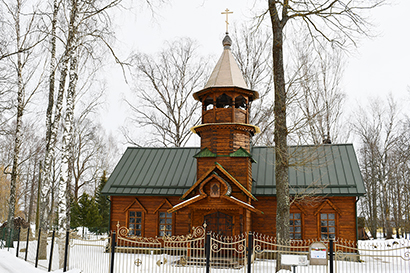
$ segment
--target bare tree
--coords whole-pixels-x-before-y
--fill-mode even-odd
[[[362,205],[363,212],[368,216],[366,225],[369,227],[371,235],[376,239],[378,226],[383,226],[385,232],[391,230],[390,223],[391,210],[390,201],[392,198],[391,183],[393,183],[397,165],[394,159],[398,137],[399,114],[397,104],[391,96],[387,100],[388,104],[386,106],[380,99],[371,101],[368,107],[361,107],[358,113],[355,113],[355,119],[353,126],[355,133],[359,138],[361,145],[359,152],[359,160],[367,194],[364,199]]]
[[[314,40],[319,42],[326,41],[337,43],[345,48],[348,42],[354,43],[356,34],[366,34],[365,20],[360,14],[364,10],[378,6],[382,1],[371,1],[368,5],[363,1],[349,1],[339,0],[319,1],[301,0],[303,1],[283,0],[268,0],[268,9],[266,14],[269,13],[272,30],[272,44],[274,84],[274,93],[275,101],[274,107],[275,123],[274,130],[275,154],[276,158],[275,163],[275,173],[277,196],[277,204],[276,234],[279,241],[289,241],[289,214],[290,202],[289,197],[288,174],[289,159],[287,143],[288,128],[287,127],[287,113],[286,109],[287,101],[287,96],[283,48],[284,42],[285,27],[290,24],[301,22],[300,25],[306,29]],[[283,268],[278,258],[277,271]]]
[[[347,138],[342,121],[342,108],[345,96],[341,91],[340,84],[344,65],[342,52],[340,48],[323,45],[316,49],[311,41],[308,33],[301,31],[296,35],[291,35],[285,48],[292,49],[292,53],[289,59],[289,64],[286,69],[289,75],[286,80],[287,92],[287,106],[290,110],[288,131],[290,136],[290,142],[297,144],[320,144],[330,136],[333,142]],[[260,99],[252,102],[251,115],[251,123],[260,127],[262,132],[253,138],[254,144],[274,145],[272,139],[274,129],[273,100],[270,93],[273,84],[271,44],[271,34],[261,27],[255,28],[244,25],[239,28],[235,27],[233,35],[234,44],[233,53],[250,89],[260,92]]]
[[[313,144],[318,145],[323,143],[328,144],[347,139],[349,130],[347,130],[342,121],[342,109],[345,98],[345,94],[341,90],[341,80],[343,73],[344,64],[341,49],[337,47],[331,47],[325,44],[316,49],[313,45],[306,33],[304,38],[292,42],[293,50],[292,58],[293,68],[289,70],[291,75],[287,85],[287,90],[288,108],[290,111],[288,122],[289,142],[296,144]]]
[[[153,145],[162,145],[168,147],[172,146],[177,147],[184,146],[188,141],[191,136],[190,128],[199,123],[200,117],[195,113],[199,106],[198,102],[194,101],[192,95],[195,91],[199,91],[205,84],[207,74],[209,66],[206,59],[198,56],[196,52],[197,46],[192,40],[185,38],[169,43],[166,43],[166,47],[154,57],[144,54],[135,54],[132,58],[130,62],[135,72],[134,77],[138,101],[126,100],[134,114],[131,121],[140,127],[147,128],[153,136],[149,142],[144,144]],[[141,141],[136,140],[126,132],[125,135],[130,143],[140,145]]]
[[[34,12],[27,16],[23,12],[24,6],[22,1],[18,0],[14,2],[1,1],[7,11],[10,19],[9,23],[10,29],[9,35],[14,38],[15,42],[14,46],[16,54],[9,55],[10,66],[13,70],[14,80],[12,85],[16,95],[16,99],[15,122],[12,129],[14,138],[11,176],[10,183],[10,192],[9,209],[8,222],[9,228],[12,228],[13,218],[15,213],[16,201],[16,188],[18,180],[18,172],[20,161],[20,154],[22,135],[23,114],[27,105],[39,86],[39,84],[27,88],[27,86],[33,76],[36,67],[35,66],[30,69],[28,64],[33,58],[33,51],[25,51],[24,48],[32,47],[38,37],[34,37],[34,30],[36,22],[36,17]]]
[[[273,130],[274,119],[273,112],[273,100],[270,92],[273,84],[273,76],[272,72],[271,36],[268,29],[257,28],[255,29],[243,23],[239,29],[236,25],[232,36],[233,42],[232,52],[238,64],[246,83],[251,90],[255,90],[259,92],[259,99],[252,102],[250,109],[250,123],[261,128],[261,133],[253,137],[252,142],[255,144],[263,144],[272,145],[271,137]]]
[[[83,61],[86,68],[97,59],[100,61],[105,52],[100,51],[104,46],[104,51],[109,52],[118,61],[110,44],[110,38],[112,34],[110,30],[110,21],[107,11],[118,5],[121,1],[117,0],[99,1],[82,1],[72,0],[64,2],[53,1],[53,7],[50,36],[50,49],[51,54],[49,88],[49,102],[46,116],[47,134],[47,145],[44,170],[44,181],[42,189],[42,225],[48,227],[48,217],[45,209],[49,203],[51,172],[52,163],[54,159],[58,140],[57,135],[61,119],[64,115],[63,131],[62,158],[63,162],[60,177],[59,215],[62,229],[69,225],[69,195],[70,191],[66,190],[70,187],[72,175],[72,160],[71,156],[75,101],[79,81],[81,81],[78,71],[79,63]],[[56,78],[54,74],[55,60],[58,60],[58,89],[55,102],[54,89]],[[57,21],[65,11],[69,15],[68,21]],[[56,54],[55,50],[59,48],[55,43],[62,41],[62,53]],[[67,36],[62,32],[55,32],[59,29],[66,29]],[[83,80],[88,75],[82,73]],[[61,112],[65,105],[65,113]],[[64,96],[66,99],[64,105]]]
[[[76,201],[81,194],[80,190],[89,192],[94,195],[97,186],[100,174],[106,170],[111,171],[113,164],[106,162],[119,152],[110,149],[110,142],[103,129],[101,124],[95,123],[89,116],[85,114],[75,119],[73,137],[73,144],[72,157],[74,158],[73,165],[73,200]]]

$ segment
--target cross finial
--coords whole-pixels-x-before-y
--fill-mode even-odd
[[[221,14],[226,14],[226,22],[225,20],[226,24],[226,33],[228,33],[228,24],[229,26],[228,18],[228,14],[230,14],[234,13],[228,10],[230,9],[226,8],[225,12],[221,12]]]

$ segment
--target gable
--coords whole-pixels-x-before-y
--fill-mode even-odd
[[[239,190],[243,192],[246,195],[254,200],[257,200],[250,192],[231,175],[222,167],[219,163],[215,162],[215,166],[210,168],[208,171],[203,174],[201,178],[197,180],[195,184],[187,191],[184,194],[181,198],[181,199],[185,199],[195,188],[199,187],[201,192],[202,186],[208,182],[212,176],[224,184],[227,184],[227,187],[229,187],[228,182],[223,179],[217,172],[221,172],[232,184],[239,188]]]

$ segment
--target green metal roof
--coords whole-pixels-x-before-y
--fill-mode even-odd
[[[352,144],[339,144],[335,145],[305,146],[291,146],[289,149],[290,161],[289,176],[290,194],[312,193],[320,195],[343,196],[360,196],[365,194],[365,189],[355,152]],[[253,158],[259,163],[253,164],[252,173],[254,182],[252,192],[255,196],[276,194],[276,184],[274,172],[274,167],[275,157],[273,148],[261,147],[253,147],[251,151]]]
[[[103,194],[112,195],[181,195],[193,185],[196,181],[196,161],[193,156],[199,152],[200,148],[127,148],[127,149],[118,163],[102,191]]]
[[[183,195],[196,181],[196,160],[194,156],[200,152],[200,148],[128,148],[118,163],[103,189],[103,195]],[[289,170],[289,178],[291,194],[307,192],[324,195],[354,196],[363,195],[365,191],[356,156],[352,144],[308,146],[298,146],[290,147],[291,163],[292,165]],[[276,190],[274,174],[274,149],[269,147],[253,147],[251,151],[252,156],[258,163],[252,165],[252,172],[254,182],[252,192],[255,196],[276,195]]]

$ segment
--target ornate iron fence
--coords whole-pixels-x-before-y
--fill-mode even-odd
[[[79,268],[83,273],[129,273],[133,272],[174,273],[190,273],[199,272],[203,273],[218,272],[257,273],[274,272],[278,261],[299,273],[308,272],[358,272],[362,273],[373,272],[392,272],[397,273],[410,272],[410,239],[401,239],[381,241],[365,241],[353,242],[340,239],[328,241],[312,240],[293,240],[284,243],[277,242],[276,238],[260,234],[251,234],[228,237],[207,233],[205,227],[197,227],[193,229],[192,233],[184,236],[168,236],[149,238],[130,235],[130,231],[125,227],[118,226],[117,231],[112,233],[112,237],[100,236],[93,238],[83,238],[72,233],[65,236],[65,242],[56,243],[52,237],[47,239],[47,253],[42,258],[39,254],[40,231],[35,236],[27,230],[20,230],[14,245],[16,256],[32,263],[36,266],[50,271],[61,267],[61,249],[69,249],[62,254],[67,257],[65,265],[67,269]],[[312,246],[322,245],[326,252],[322,255],[324,259],[320,265],[313,263],[312,249],[321,254]]]
[[[109,268],[110,262],[110,248],[109,237],[105,235],[96,236],[92,238],[83,238],[72,233],[70,237],[69,250],[68,269],[76,268],[81,269],[81,273],[99,273],[97,272],[107,273]]]
[[[292,267],[297,267],[297,272],[329,272],[328,264],[324,265],[309,265],[309,247],[314,243],[321,242],[326,244],[327,246],[329,242],[324,242],[317,239],[305,240],[292,240],[288,242],[278,242],[276,238],[274,237],[261,234],[254,234],[253,241],[252,266],[252,272],[275,272],[277,261],[285,255],[298,261],[294,263],[285,262],[282,258],[282,264],[286,264],[289,270]]]
[[[130,236],[129,230],[125,227],[117,226],[117,237],[113,236],[115,243],[113,250],[115,253],[114,260],[111,267],[113,272],[188,272],[192,272],[193,268],[200,269],[205,268],[206,263],[205,250],[205,229],[201,227],[194,228],[192,233],[185,236],[167,236],[151,238],[146,238],[138,236]]]
[[[336,240],[334,245],[335,251],[335,272],[385,272],[406,273],[410,272],[410,240],[406,239],[399,239],[383,241],[371,241],[373,240],[355,242],[341,239]]]

